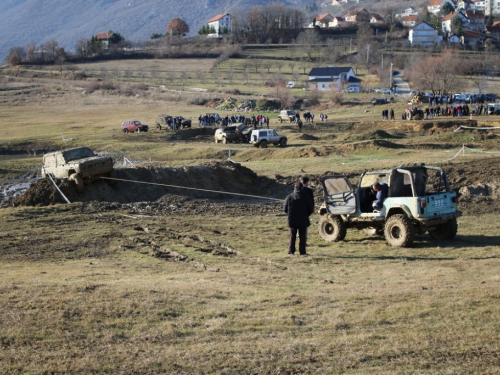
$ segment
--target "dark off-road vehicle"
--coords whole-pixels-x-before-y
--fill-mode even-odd
[[[167,129],[173,129],[173,126],[174,122],[178,122],[180,119],[180,129],[186,128],[190,128],[192,123],[191,119],[186,119],[181,116],[173,116],[162,114],[155,117],[155,124],[158,130]],[[169,124],[170,121],[170,126]]]
[[[416,234],[423,234],[427,231],[433,240],[450,240],[454,238],[457,232],[457,218],[462,214],[457,209],[458,198],[456,192],[451,191],[444,171],[439,167],[420,166],[398,167],[391,170],[372,171],[363,173],[356,190],[344,175],[332,175],[323,177],[322,182],[325,202],[320,209],[319,235],[326,241],[335,242],[345,239],[347,228],[363,229],[375,234],[384,235],[390,246],[408,247],[414,242]],[[373,211],[372,204],[375,199],[375,195],[371,187],[376,182],[388,184],[388,196],[383,202],[383,207],[378,211]]]
[[[113,166],[113,161],[111,157],[98,156],[93,151],[86,147],[81,147],[48,153],[43,156],[42,174],[42,178],[46,178],[49,173],[53,178],[68,179],[75,183],[77,192],[81,193],[84,189],[84,185],[92,182],[103,177],[108,177],[115,178],[116,176]],[[111,185],[116,181],[108,180]]]
[[[240,142],[245,143],[249,142],[252,129],[246,126],[246,124],[240,123],[229,125],[223,128],[217,129],[214,135],[215,144],[221,142],[225,144],[227,143],[234,142],[238,143]]]

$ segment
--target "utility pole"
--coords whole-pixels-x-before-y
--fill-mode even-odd
[[[392,76],[393,64],[391,61],[390,68],[390,79],[389,86],[392,90],[393,85],[392,80]]]

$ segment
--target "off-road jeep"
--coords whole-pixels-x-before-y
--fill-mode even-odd
[[[232,124],[220,129],[217,129],[214,135],[215,144],[221,142],[225,144],[229,142],[241,142],[245,143],[249,142],[252,129],[248,127],[242,123]]]
[[[323,177],[321,181],[323,186],[325,200],[319,211],[321,218],[319,222],[319,234],[326,241],[335,242],[345,239],[347,228],[363,229],[380,235],[384,234],[386,240],[390,246],[408,247],[414,242],[416,234],[429,233],[432,239],[439,240],[451,240],[457,235],[457,219],[462,213],[457,210],[458,197],[456,192],[451,191],[444,171],[439,167],[420,166],[398,167],[391,170],[372,171],[363,173],[356,190],[344,175],[332,175]],[[373,211],[372,204],[375,199],[371,186],[376,182],[388,184],[388,197],[383,201],[383,205],[380,211]]]
[[[281,110],[279,115],[278,116],[278,120],[280,123],[284,121],[287,121],[291,122],[295,121],[296,115],[294,111],[292,110]]]
[[[167,129],[174,129],[173,124],[176,120],[177,123],[180,119],[180,125],[179,129],[188,128],[190,128],[192,123],[191,119],[186,119],[181,116],[173,116],[162,114],[155,117],[155,124],[158,130]],[[169,124],[170,121],[170,126]]]
[[[93,151],[86,147],[81,147],[48,153],[43,156],[42,177],[46,178],[47,174],[51,174],[54,178],[67,179],[75,183],[77,192],[81,193],[84,189],[84,185],[96,180],[103,176],[114,178],[116,177],[115,171],[113,167],[113,161],[111,157],[103,157],[96,155]],[[108,180],[111,185],[116,181]]]
[[[254,146],[263,148],[267,148],[269,143],[283,147],[287,146],[287,137],[280,135],[278,135],[274,129],[264,129],[262,130],[253,130],[250,137],[250,143],[254,144]]]

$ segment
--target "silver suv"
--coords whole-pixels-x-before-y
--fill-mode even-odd
[[[291,122],[295,121],[296,115],[294,111],[292,110],[281,110],[279,115],[278,116],[278,120],[280,123],[284,121],[287,121]]]
[[[264,129],[260,130],[253,130],[251,134],[250,141],[254,146],[263,148],[267,148],[269,143],[270,144],[278,145],[284,148],[287,144],[287,137],[280,135],[278,135],[274,129]]]
[[[111,157],[103,157],[96,155],[93,151],[86,147],[81,147],[48,153],[43,156],[42,177],[46,178],[48,174],[52,175],[54,178],[67,179],[75,183],[77,192],[82,193],[84,189],[84,185],[96,180],[103,176],[114,178],[116,177],[115,171],[113,167],[113,161]],[[112,185],[114,180],[109,180]]]
[[[441,168],[420,165],[405,167],[401,166],[391,170],[372,171],[363,173],[356,190],[344,175],[334,175],[322,177],[322,182],[324,193],[324,202],[319,211],[321,218],[319,224],[319,234],[325,240],[331,242],[341,241],[345,238],[347,228],[368,230],[375,234],[383,235],[390,246],[407,247],[413,243],[416,235],[428,232],[432,239],[439,240],[451,240],[457,235],[457,218],[462,214],[457,209],[458,197],[456,192],[451,191],[445,173]],[[387,184],[388,197],[383,200],[380,210],[373,211],[372,204],[376,198],[372,186],[377,182],[381,184]]]

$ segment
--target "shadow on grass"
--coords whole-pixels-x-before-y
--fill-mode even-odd
[[[438,247],[444,249],[483,248],[487,246],[500,246],[500,236],[469,235],[471,236],[457,236],[454,240],[442,241],[434,241],[428,236],[417,236],[416,240],[409,249],[422,249]],[[334,256],[322,254],[317,254],[332,258],[347,259],[364,259],[393,260],[404,259],[410,261],[425,260],[432,261],[455,260],[464,258],[463,255],[456,257],[423,257],[402,255],[398,256],[376,256],[344,255]],[[357,243],[361,244],[367,240],[379,243],[385,241],[384,237],[364,237],[366,238],[355,239],[344,241],[347,243]],[[475,260],[500,259],[500,255],[494,255],[482,257],[469,257],[466,259]],[[331,246],[331,244],[317,245],[321,248]],[[387,249],[398,249],[389,246],[387,244]]]

